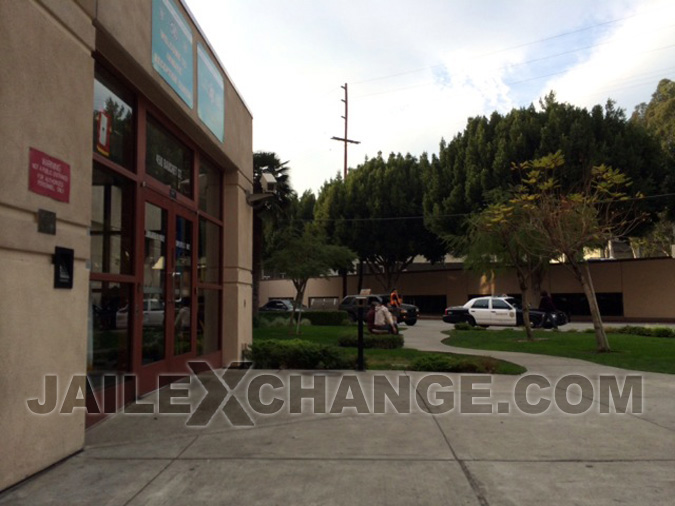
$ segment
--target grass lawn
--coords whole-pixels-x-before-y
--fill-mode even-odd
[[[628,334],[607,334],[612,353],[596,353],[595,338],[593,333],[534,331],[535,342],[526,342],[524,330],[507,330],[498,331],[481,330],[457,330],[445,331],[450,337],[444,339],[443,343],[452,346],[486,350],[507,351],[559,356],[580,359],[605,365],[633,370],[675,374],[675,338],[648,337]]]
[[[277,327],[255,328],[253,332],[253,341],[273,339],[281,340],[286,339],[302,339],[321,344],[338,346],[338,339],[343,336],[357,335],[357,326],[320,326],[302,326],[300,335],[289,334],[287,327]],[[368,370],[410,370],[410,364],[418,358],[433,355],[449,356],[466,361],[481,361],[485,358],[466,355],[460,355],[448,353],[438,353],[424,352],[412,349],[400,348],[402,349],[365,349],[364,353]],[[521,374],[527,371],[524,367],[504,361],[497,361],[495,374]],[[357,358],[357,348],[342,348]]]

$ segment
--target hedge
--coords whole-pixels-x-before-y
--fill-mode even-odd
[[[499,365],[498,361],[491,357],[475,357],[458,359],[448,356],[436,354],[416,358],[410,365],[410,370],[416,371],[435,372],[479,373],[485,373],[494,374]]]
[[[289,340],[263,340],[254,342],[244,353],[245,360],[250,360],[256,369],[356,369],[356,357],[346,355],[343,351],[333,346],[323,345],[300,339],[291,339]]]
[[[667,327],[647,327],[626,325],[624,326],[615,328],[611,327],[606,327],[604,332],[609,333],[629,334],[650,337],[662,337],[671,338],[675,337],[675,330]],[[592,333],[595,330],[590,329]]]
[[[364,348],[387,349],[393,349],[402,348],[404,343],[403,335],[399,334],[398,335],[384,334],[364,334]],[[338,342],[339,346],[344,347],[358,347],[358,335],[347,335],[339,337]]]
[[[348,313],[344,311],[315,311],[311,310],[302,312],[302,320],[306,320],[310,321],[312,325],[325,326],[337,326],[349,324],[350,322]],[[278,311],[280,312],[261,312],[258,316],[259,319],[273,319],[281,317],[290,320],[291,312]]]

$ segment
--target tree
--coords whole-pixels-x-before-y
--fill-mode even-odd
[[[324,185],[316,202],[316,219],[325,234],[335,242],[348,247],[357,253],[359,259],[366,263],[384,290],[391,290],[395,285],[402,271],[406,269],[419,254],[431,261],[439,261],[444,257],[445,247],[440,239],[424,227],[422,219],[422,202],[424,190],[423,171],[418,160],[410,155],[392,154],[385,161],[380,152],[377,157],[366,161],[350,174],[345,182],[339,177]]]
[[[448,144],[442,139],[438,157],[432,158],[424,176],[427,186],[424,198],[425,224],[438,234],[463,237],[467,232],[466,216],[479,212],[494,201],[495,196],[520,182],[520,174],[511,170],[511,163],[520,164],[561,150],[566,161],[565,174],[558,174],[558,184],[565,189],[573,189],[578,182],[587,179],[593,167],[603,163],[621,169],[633,182],[633,187],[647,195],[666,193],[675,190],[675,178],[664,158],[658,142],[641,125],[626,120],[625,113],[610,100],[603,106],[597,105],[590,110],[558,102],[552,93],[541,101],[539,110],[533,106],[513,110],[505,115],[494,112],[490,117],[469,118],[464,132],[457,134]],[[653,214],[661,209],[657,200],[645,200],[639,205]],[[464,255],[466,251],[452,250],[455,255]],[[460,241],[454,245],[466,245]]]
[[[295,194],[290,185],[287,162],[281,162],[275,153],[267,152],[258,152],[253,154],[253,193],[258,193],[262,191],[260,180],[263,173],[271,173],[277,181],[277,186],[274,198],[265,201],[254,208],[253,225],[253,240],[252,281],[253,315],[257,314],[259,303],[259,291],[262,269],[262,263],[264,244],[264,222],[272,225],[283,218]]]
[[[675,82],[668,79],[662,79],[658,84],[657,88],[648,104],[644,103],[639,104],[635,109],[631,119],[633,122],[644,125],[648,130],[656,136],[666,152],[671,158],[675,158]]]
[[[533,341],[529,307],[530,295],[534,286],[539,287],[544,271],[550,260],[543,244],[539,244],[539,236],[527,217],[527,211],[520,202],[509,202],[494,204],[470,218],[469,223],[468,245],[464,249],[468,252],[463,265],[467,268],[483,272],[499,269],[513,269],[517,278],[522,297],[523,317],[527,339]]]
[[[560,173],[565,161],[561,151],[536,160],[524,162],[514,167],[521,175],[521,184],[516,187],[511,203],[525,212],[528,225],[540,239],[537,249],[542,249],[553,257],[561,257],[582,287],[588,301],[595,332],[598,353],[611,351],[603,326],[588,265],[584,258],[584,248],[602,246],[613,238],[627,235],[644,217],[643,213],[636,212],[627,190],[631,185],[631,180],[620,171],[605,165],[594,166],[580,188],[575,191],[565,189],[559,182]]]
[[[308,280],[315,277],[323,277],[329,275],[332,271],[350,266],[356,255],[346,247],[327,244],[320,234],[316,233],[310,226],[306,226],[302,234],[287,240],[284,246],[276,250],[266,262],[265,266],[279,273],[283,273],[291,279],[296,291],[294,309],[289,322],[290,327],[295,320],[296,310],[301,307]],[[297,319],[296,333],[299,333],[301,315]]]
[[[670,168],[668,172],[666,187],[670,187],[675,177],[675,82],[668,79],[661,79],[649,103],[640,103],[635,109],[631,118],[631,122],[645,127],[650,134],[659,142],[663,150],[666,161]],[[657,220],[653,229],[644,237],[631,237],[631,247],[642,256],[670,256],[675,226],[673,222],[675,215],[675,208],[672,206],[657,215]]]

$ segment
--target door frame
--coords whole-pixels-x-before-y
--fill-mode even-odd
[[[196,358],[197,354],[196,332],[197,296],[197,262],[196,253],[197,247],[198,217],[196,211],[184,207],[174,200],[160,194],[149,186],[145,186],[140,190],[137,205],[137,228],[136,269],[138,280],[134,302],[134,314],[142,316],[144,299],[145,223],[145,211],[147,203],[166,211],[165,267],[163,277],[165,318],[164,327],[164,358],[148,364],[143,364],[143,317],[135,317],[132,332],[133,358],[132,372],[137,375],[139,393],[151,391],[163,386],[170,381],[163,381],[161,376],[189,374],[187,362]],[[190,352],[178,355],[174,354],[176,309],[174,278],[175,271],[176,223],[178,216],[191,222],[191,230],[190,305],[190,314],[194,316],[190,320]]]

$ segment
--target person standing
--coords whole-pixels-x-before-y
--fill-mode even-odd
[[[396,288],[393,288],[393,289],[390,295],[390,306],[393,308],[400,308],[400,307],[402,303],[402,298],[398,293]]]
[[[544,327],[548,321],[553,329],[557,329],[557,323],[554,314],[556,310],[552,297],[548,293],[547,291],[541,291],[541,297],[539,306],[539,310],[545,313],[542,322],[542,327]]]

